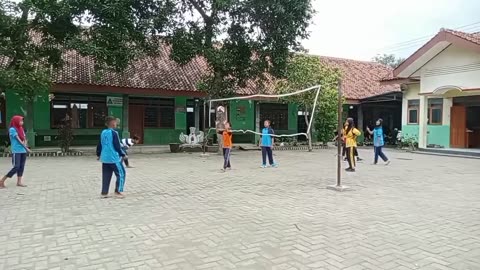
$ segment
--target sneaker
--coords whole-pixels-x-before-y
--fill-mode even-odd
[[[385,167],[386,166],[390,165],[391,161],[389,160],[385,163]]]
[[[261,165],[260,169],[261,168],[267,168],[267,166],[265,165]]]
[[[276,168],[278,167],[278,164],[275,163],[271,165],[271,167]]]
[[[345,171],[350,172],[355,172],[355,169],[353,168],[348,168],[346,169],[345,170]]]
[[[363,161],[363,159],[358,157],[357,156],[357,161]]]
[[[221,172],[226,172],[226,170],[227,169],[223,168],[222,167]]]
[[[120,192],[115,192],[115,196],[118,198],[123,198],[121,199],[125,198],[124,194],[123,194]]]
[[[108,196],[109,198],[108,193],[104,194],[102,192],[101,197],[102,198],[108,198]]]

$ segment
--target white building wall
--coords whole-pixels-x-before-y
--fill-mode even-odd
[[[402,126],[407,125],[408,121],[408,100],[413,99],[419,99],[420,85],[421,84],[412,84],[408,85],[408,90],[407,90],[403,92],[402,109]]]
[[[421,93],[431,93],[438,88],[448,86],[456,86],[462,88],[480,88],[480,54],[466,50],[462,48],[452,45],[431,60],[420,69],[421,79]]]

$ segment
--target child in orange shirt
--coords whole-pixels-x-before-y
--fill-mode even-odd
[[[218,130],[218,133],[222,135],[223,139],[223,152],[224,162],[223,169],[221,170],[225,171],[227,169],[231,169],[230,157],[232,148],[232,134],[231,127],[229,122],[225,122],[224,127],[225,125],[225,129]]]

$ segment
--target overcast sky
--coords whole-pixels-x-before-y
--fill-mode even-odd
[[[407,57],[432,37],[441,27],[456,29],[463,26],[470,25],[459,30],[470,32],[480,32],[480,0],[404,0],[400,1],[384,0],[335,0],[331,1],[321,0],[313,0],[314,7],[317,12],[310,27],[311,35],[309,39],[303,42],[304,47],[312,54],[364,60],[369,60],[378,53],[393,53],[403,57]]]

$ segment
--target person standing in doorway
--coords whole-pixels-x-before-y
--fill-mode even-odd
[[[345,123],[344,134],[345,139],[346,153],[349,166],[345,171],[354,172],[355,170],[356,165],[355,154],[357,146],[357,137],[361,135],[361,132],[357,129],[355,128],[353,118],[348,118]]]
[[[264,127],[262,130],[262,134],[260,140],[260,144],[262,151],[262,168],[266,168],[267,166],[266,160],[268,155],[268,159],[270,166],[274,167],[278,167],[278,165],[274,162],[272,149],[274,144],[274,139],[272,135],[274,135],[274,131],[270,126],[271,123],[270,120],[265,120],[264,123]]]
[[[11,121],[9,132],[9,136],[11,144],[12,161],[13,167],[0,181],[0,189],[5,188],[5,182],[8,178],[12,178],[16,173],[17,177],[17,186],[22,187],[26,187],[22,180],[26,162],[27,157],[27,153],[31,152],[27,145],[26,136],[23,126],[24,122],[24,116],[14,116]]]
[[[230,160],[232,148],[232,133],[231,126],[229,122],[225,122],[224,125],[224,129],[219,129],[218,132],[222,136],[223,142],[223,152],[224,162],[222,171],[226,171],[227,169],[231,170],[231,164]]]
[[[385,165],[389,165],[390,161],[387,157],[383,152],[384,140],[384,136],[382,124],[383,124],[383,120],[381,118],[376,121],[376,123],[375,127],[373,131],[368,128],[367,126],[367,130],[372,136],[374,147],[374,164],[375,166],[378,162],[378,158],[380,157],[385,163]]]

